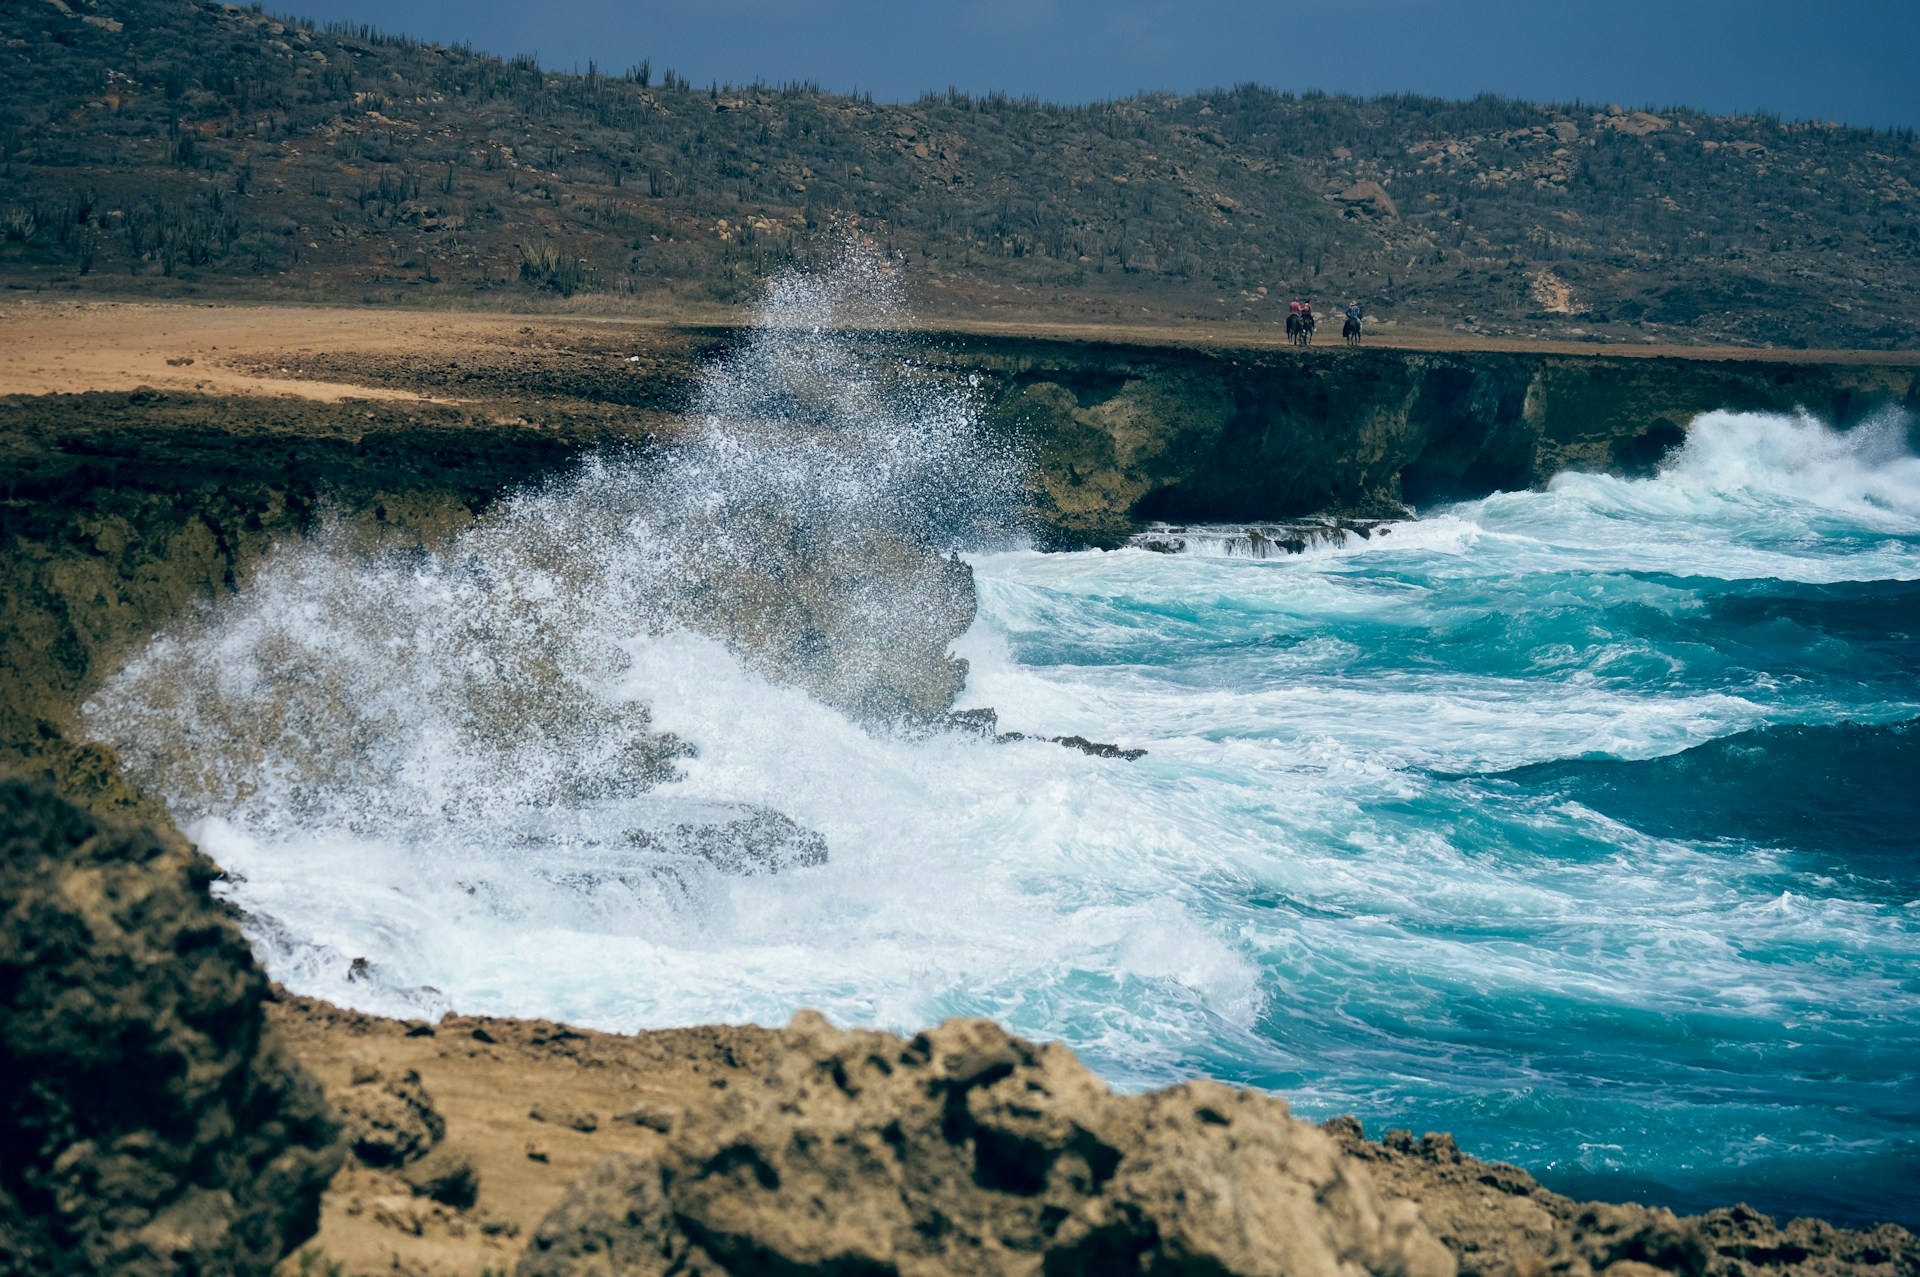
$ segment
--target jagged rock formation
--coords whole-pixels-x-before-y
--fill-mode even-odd
[[[351,1086],[335,1097],[351,1151],[366,1167],[397,1168],[423,1159],[433,1151],[445,1135],[445,1120],[437,1111],[417,1072],[410,1071],[396,1079],[384,1079],[376,1068],[356,1076]]]
[[[8,780],[0,787],[0,1150],[0,1273],[262,1274],[316,1229],[320,1195],[343,1159],[336,1126],[318,1087],[264,1021],[268,984],[240,934],[207,893],[216,868],[196,852],[88,815],[37,786]]]
[[[1380,1142],[1367,1141],[1357,1120],[1343,1116],[1323,1125],[1345,1153],[1363,1164],[1385,1197],[1418,1202],[1422,1220],[1459,1260],[1462,1276],[1565,1277],[1647,1277],[1652,1270],[1692,1277],[1907,1277],[1920,1271],[1920,1238],[1893,1224],[1855,1231],[1809,1218],[1780,1222],[1742,1205],[1717,1209],[1700,1216],[1678,1217],[1663,1208],[1577,1202],[1543,1188],[1521,1168],[1463,1156],[1452,1136],[1432,1134],[1416,1140],[1408,1131],[1389,1131]]]
[[[520,1277],[612,1273],[1103,1274],[1137,1272],[1353,1277],[1360,1273],[1453,1277],[1455,1263],[1406,1203],[1385,1204],[1365,1174],[1316,1129],[1291,1117],[1284,1101],[1199,1081],[1143,1096],[1114,1097],[1066,1048],[1025,1043],[986,1021],[953,1021],[908,1040],[878,1032],[836,1032],[817,1013],[801,1012],[782,1036],[784,1051],[756,1086],[730,1088],[719,1104],[681,1116],[656,1154],[614,1156],[576,1184],[534,1235],[518,1269]]]

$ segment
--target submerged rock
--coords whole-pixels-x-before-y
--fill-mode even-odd
[[[334,1120],[318,1086],[263,1020],[269,988],[242,935],[207,893],[215,866],[192,849],[86,814],[38,785],[0,780],[0,1143],[0,1273],[264,1273],[316,1229],[320,1195],[344,1156]]]
[[[999,732],[997,711],[989,707],[948,712],[940,724],[952,730],[975,734],[1001,744],[1030,740],[1043,740],[1098,757],[1134,761],[1146,756],[1149,751],[1144,748],[1128,748],[1106,742],[1097,742],[1078,735],[1039,737],[1020,732]]]
[[[952,1021],[909,1040],[878,1032],[836,1032],[816,1013],[802,1012],[782,1035],[785,1047],[757,1087],[734,1087],[712,1108],[686,1112],[650,1153],[610,1157],[577,1183],[537,1230],[517,1270],[521,1277],[622,1273],[1094,1274],[1164,1272],[1315,1277],[1454,1277],[1455,1263],[1407,1204],[1386,1205],[1365,1174],[1320,1131],[1291,1117],[1285,1102],[1205,1081],[1144,1095],[1115,1097],[1065,1047],[1031,1045],[984,1021]]]
[[[774,809],[752,804],[703,804],[681,803],[667,809],[671,814],[655,825],[630,829],[626,839],[634,846],[672,856],[695,857],[726,873],[746,876],[825,864],[829,854],[824,837]]]
[[[1111,743],[1092,741],[1082,736],[1075,735],[1049,738],[1052,742],[1070,748],[1075,749],[1094,757],[1111,758],[1133,761],[1145,756],[1149,752],[1143,748],[1124,748]]]
[[[1126,546],[1163,554],[1199,553],[1232,558],[1272,559],[1319,549],[1337,549],[1380,536],[1389,536],[1399,519],[1379,518],[1355,518],[1321,515],[1290,520],[1245,524],[1189,524],[1152,523],[1126,540]]]

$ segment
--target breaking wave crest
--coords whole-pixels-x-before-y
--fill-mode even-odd
[[[874,256],[850,250],[832,271],[779,280],[743,345],[707,371],[677,447],[596,457],[544,486],[511,494],[442,551],[370,553],[341,522],[277,551],[237,596],[160,638],[87,707],[90,729],[119,746],[134,779],[168,796],[186,821],[214,815],[280,831],[319,823],[356,830],[503,819],[527,810],[632,798],[669,780],[694,743],[655,729],[649,707],[620,690],[636,641],[684,628],[715,636],[751,669],[870,723],[929,719],[943,713],[964,676],[946,649],[973,618],[971,574],[948,552],[1008,535],[1019,463],[987,437],[965,388],[877,354],[844,327],[897,314],[897,285]]]

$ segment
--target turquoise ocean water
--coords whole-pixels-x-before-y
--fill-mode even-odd
[[[1206,844],[1179,892],[1256,971],[1257,1004],[1190,1051],[1195,1068],[1291,1094],[1305,1111],[1456,1134],[1470,1149],[1526,1164],[1563,1191],[1699,1207],[1743,1198],[1773,1210],[1920,1222],[1920,466],[1895,418],[1842,435],[1806,418],[1711,414],[1657,479],[1564,476],[1543,493],[1503,494],[1436,513],[1367,543],[1273,560],[1116,555],[1012,556],[983,563],[989,624],[1011,659],[991,680],[1070,715],[1074,728],[1145,744],[1172,825],[1182,798],[1193,805],[1181,842]]]

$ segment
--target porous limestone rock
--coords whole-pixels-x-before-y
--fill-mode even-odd
[[[263,1020],[269,987],[241,935],[207,893],[216,867],[184,845],[79,810],[38,784],[0,780],[0,1170],[0,1274],[263,1274],[316,1228],[320,1195],[343,1158],[337,1128],[319,1088]]]
[[[584,1277],[588,1274],[1040,1274],[1198,1273],[1268,1277],[1454,1277],[1455,1262],[1424,1227],[1411,1203],[1385,1204],[1362,1169],[1278,1099],[1199,1081],[1141,1096],[1114,1096],[1063,1046],[1025,1043],[986,1021],[955,1020],[910,1039],[872,1031],[835,1032],[818,1013],[802,1012],[783,1034],[785,1048],[758,1086],[735,1086],[718,1105],[683,1115],[651,1155],[610,1157],[577,1183],[537,1230],[519,1266],[520,1277]]]
[[[351,1150],[362,1163],[375,1168],[399,1167],[426,1156],[445,1135],[445,1123],[415,1072],[409,1071],[404,1077],[384,1082],[377,1076],[358,1080],[335,1097]]]
[[[1920,1272],[1920,1238],[1894,1224],[1849,1230],[1813,1218],[1779,1222],[1744,1205],[1716,1209],[1699,1216],[1677,1216],[1667,1209],[1631,1204],[1581,1203],[1549,1191],[1518,1167],[1465,1156],[1450,1135],[1431,1133],[1416,1140],[1408,1130],[1390,1130],[1377,1142],[1368,1140],[1354,1117],[1339,1117],[1322,1125],[1343,1152],[1365,1165],[1379,1191],[1388,1199],[1418,1201],[1423,1221],[1458,1260],[1464,1277],[1656,1277],[1905,1277]]]

